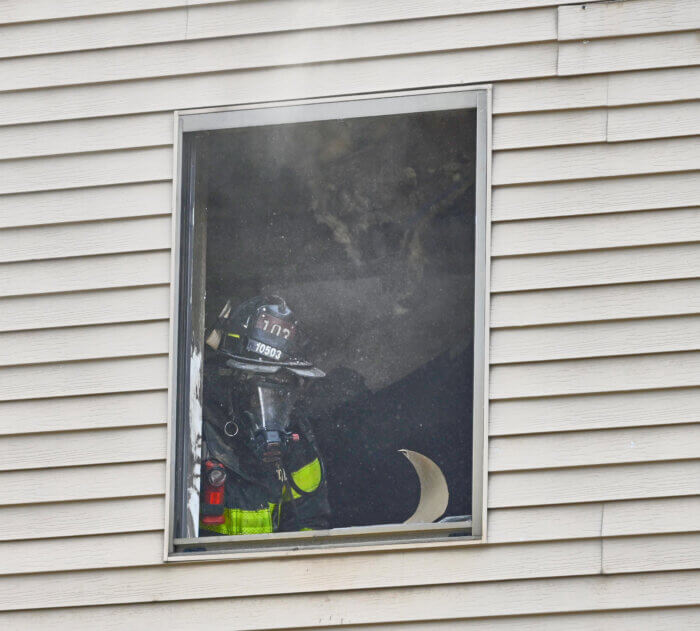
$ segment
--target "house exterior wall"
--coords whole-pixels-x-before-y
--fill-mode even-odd
[[[644,0],[559,6],[551,0],[323,0],[70,0],[4,0],[0,13],[0,628],[190,629],[205,623],[240,629],[374,628],[413,631],[429,629],[551,630],[690,628],[700,623],[700,145],[700,42],[700,5],[694,0]],[[487,544],[184,564],[163,564],[173,190],[173,111],[187,108],[474,83],[493,85],[491,292]]]

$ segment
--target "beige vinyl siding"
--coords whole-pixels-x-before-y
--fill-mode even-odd
[[[151,45],[146,56],[140,47],[126,47],[115,49],[54,54],[49,57],[31,56],[0,61],[0,85],[4,91],[133,79],[227,71],[239,69],[337,61],[361,57],[365,58],[463,48],[500,47],[515,43],[538,42],[556,39],[555,14],[550,8],[532,11],[423,19],[348,27],[298,31]]]
[[[547,506],[506,508],[491,512],[491,526],[500,533],[497,539],[492,539],[492,543],[505,543],[552,540],[586,539],[603,535],[607,537],[700,531],[700,497],[678,497],[678,498],[633,500]]]
[[[324,14],[324,7],[320,8],[310,0],[303,0],[295,5],[291,19],[278,16],[280,8],[289,8],[279,1],[266,2],[265,7],[240,7],[236,0],[154,0],[103,0],[98,4],[90,0],[70,0],[57,5],[51,0],[36,0],[30,4],[20,0],[6,0],[0,16],[3,23],[25,22],[61,19],[83,16],[96,16],[168,8],[189,8],[188,15],[196,24],[200,15],[199,6],[223,4],[222,10],[207,14],[210,20],[217,23],[219,29],[231,29],[248,15],[248,19],[265,26],[273,19],[286,19],[293,25],[288,28],[312,28],[329,24],[312,22]],[[370,13],[370,20],[389,20],[441,15],[455,13],[462,14],[556,5],[555,0],[424,0],[420,2],[401,2],[397,0],[387,0],[379,7],[367,0],[359,0],[348,7],[340,0],[329,0],[325,9],[330,14],[331,10],[341,13],[342,19],[341,24],[368,21],[366,17],[369,11],[382,11],[382,13]],[[295,23],[294,16],[304,20]],[[161,19],[170,20],[169,16],[164,18],[161,12]],[[181,33],[177,39],[184,38]]]
[[[685,243],[700,231],[700,208],[681,208],[657,211],[605,214],[607,215],[528,220],[496,223],[492,230],[493,245],[491,253],[495,256],[501,256],[604,249],[671,243]]]
[[[105,290],[48,294],[41,297],[36,296],[20,296],[0,299],[0,331],[32,330],[61,327],[135,321],[148,321],[168,318],[170,309],[169,296],[169,286],[165,284],[155,284],[150,286]]]
[[[133,428],[92,430],[77,433],[69,432],[58,432],[53,434],[50,441],[46,441],[43,436],[33,434],[8,437],[4,438],[4,449],[7,455],[0,467],[0,471],[43,469],[54,467],[76,466],[109,463],[140,462],[165,459],[165,427],[134,427]]]
[[[240,629],[545,630],[692,628],[700,623],[700,376],[700,179],[698,5],[690,0],[634,0],[558,6],[553,0],[440,0],[418,1],[185,0],[9,0],[0,5],[0,627],[14,628],[191,629],[204,619],[227,620]],[[172,228],[173,110],[465,83],[493,83],[493,154],[488,518],[487,543],[326,554],[314,552],[222,562],[162,565],[163,544]]]
[[[694,387],[657,390],[610,392],[542,398],[501,400],[492,402],[490,406],[490,435],[494,436],[563,431],[573,431],[622,427],[637,427],[696,422],[700,415],[700,390]]]
[[[546,469],[491,473],[489,477],[489,507],[494,508],[539,505],[561,504],[683,496],[700,494],[700,463],[696,460],[686,461],[563,468],[555,472]],[[497,537],[498,533],[492,529],[491,534]],[[517,528],[517,524],[511,524],[509,528]]]
[[[167,357],[156,355],[121,359],[104,359],[68,362],[9,366],[0,368],[0,401],[37,398],[71,396],[127,391],[136,391],[162,389],[167,387]]]
[[[0,334],[0,366],[17,365],[20,357],[23,364],[32,364],[74,361],[88,359],[160,354],[168,352],[168,339],[169,329],[167,321],[142,322],[84,327],[76,327],[30,331],[12,332]]]
[[[372,573],[365,572],[363,555],[324,555],[318,557],[283,561],[288,571],[297,578],[294,584],[288,585],[285,576],[269,572],[270,562],[239,562],[237,566],[249,579],[234,583],[231,579],[231,568],[222,563],[189,565],[183,564],[167,569],[167,574],[159,567],[134,567],[117,572],[104,573],[96,570],[83,574],[66,572],[40,577],[33,573],[0,578],[3,594],[0,603],[9,610],[19,609],[9,599],[21,590],[32,600],[32,606],[66,606],[73,598],[83,605],[125,602],[138,603],[148,602],[151,598],[176,600],[181,599],[214,598],[234,595],[242,600],[258,595],[261,587],[269,594],[298,594],[297,600],[302,601],[313,594],[336,591],[388,588],[402,586],[468,583],[475,587],[484,581],[503,580],[507,577],[525,579],[547,576],[568,576],[572,574],[593,574],[599,569],[599,542],[591,540],[510,545],[506,544],[468,548],[469,565],[466,561],[466,550],[433,551],[425,555],[426,566],[398,571],[396,565],[403,553],[397,552],[372,556]],[[305,571],[311,561],[314,567],[314,574]],[[53,540],[46,544],[60,547],[60,540]],[[130,535],[133,540],[151,535]],[[567,547],[574,554],[565,559]],[[276,622],[282,626],[286,623],[280,618]],[[75,589],[80,590],[80,596],[75,598]],[[40,578],[44,580],[43,595]],[[155,565],[144,558],[145,564]]]
[[[66,189],[135,182],[164,180],[172,178],[172,149],[168,148],[152,148],[33,158],[20,160],[9,160],[0,162],[0,194],[45,190]]]
[[[0,127],[0,159],[24,158],[53,155],[172,145],[173,141],[173,126],[172,113],[150,114],[50,122],[42,124],[29,124]]]
[[[106,255],[81,258],[79,257],[53,260],[29,261],[4,264],[0,269],[0,297],[33,294],[51,294],[61,292],[158,284],[167,283],[170,276],[170,254],[166,251],[129,254]]]
[[[634,176],[538,183],[494,188],[492,196],[492,220],[497,221],[506,220],[610,213],[691,206],[697,203],[697,181],[700,170],[688,172]]]
[[[700,385],[700,351],[676,353],[664,353],[626,357],[613,357],[505,364],[492,366],[490,391],[492,400],[547,396],[557,396],[577,394],[694,386]]]
[[[0,262],[49,259],[53,258],[168,249],[170,245],[171,235],[170,215],[163,216],[73,224],[63,224],[23,228],[7,229],[0,233]]]
[[[619,631],[638,631],[640,624],[645,623],[650,629],[683,628],[692,625],[699,611],[694,607],[670,609],[654,609],[643,612],[620,612],[561,614],[554,616],[543,616],[537,615],[509,617],[505,618],[436,620],[428,622],[388,623],[380,627],[384,631],[431,631],[436,630],[489,631],[587,631],[592,628],[614,628]],[[333,627],[336,631],[354,631],[363,627],[341,625]],[[302,631],[307,631],[313,627],[304,627]]]
[[[697,277],[700,272],[700,259],[697,255],[697,245],[693,243],[578,252],[550,253],[533,256],[514,256],[495,259],[492,266],[492,291],[497,292],[517,291],[563,287],[585,286],[691,278]]]
[[[489,470],[494,471],[544,469],[581,466],[693,459],[697,454],[697,445],[700,438],[700,425],[696,423],[650,427],[555,433],[539,435],[492,438],[489,445]]]
[[[62,87],[0,93],[0,125],[162,111],[170,109],[204,107],[223,104],[302,98],[311,94],[339,94],[382,90],[405,89],[406,85],[428,85],[461,82],[467,77],[479,82],[555,75],[557,46],[554,42],[541,43],[407,55],[395,55],[384,58],[349,60],[336,63],[312,64],[285,68],[267,67],[218,73],[214,82],[209,74],[201,74]],[[416,82],[416,74],[424,77],[423,81]]]
[[[131,608],[128,615],[137,619],[142,628],[159,624],[170,627],[188,628],[200,624],[203,617],[212,616],[218,619],[235,619],[238,628],[243,630],[329,626],[334,627],[341,624],[365,624],[410,621],[429,615],[431,620],[453,618],[488,618],[494,616],[541,614],[547,612],[588,612],[622,608],[677,607],[693,605],[700,587],[700,573],[684,571],[627,575],[498,581],[478,583],[452,583],[432,586],[382,589],[367,595],[352,589],[335,593],[330,611],[328,593],[306,593],[303,598],[290,595],[272,595],[265,598],[214,599],[151,604]],[[124,610],[117,605],[97,608],[60,609],[50,612],[20,612],[6,616],[6,620],[16,629],[30,629],[34,625],[52,624],[54,629],[70,629],[91,624],[107,629],[119,629]],[[285,611],[285,616],[270,618],[270,610]],[[491,628],[482,620],[483,628]],[[22,579],[13,578],[13,582],[19,583]]]
[[[700,45],[694,32],[669,34],[649,35],[616,39],[586,40],[578,42],[562,42],[559,47],[558,72],[561,76],[627,70],[634,70],[652,67],[685,66],[700,63]]]
[[[432,620],[428,623],[417,623],[413,622],[399,623],[390,622],[380,626],[335,625],[331,628],[340,631],[351,631],[375,628],[406,631],[461,630],[474,631],[587,631],[592,628],[614,628],[620,631],[638,631],[640,624],[650,625],[646,628],[661,631],[666,629],[685,628],[691,627],[700,612],[696,607],[682,607],[648,609],[642,612],[621,612],[560,614],[553,616],[532,615],[507,617],[507,618]],[[176,613],[170,614],[172,618],[165,615],[161,609],[156,609],[148,619],[156,621],[166,620],[172,627],[172,621],[175,617],[185,625],[196,625],[195,618],[183,618]],[[32,621],[31,617],[18,614],[10,618],[17,629],[31,628]],[[79,614],[62,612],[66,620],[66,628],[72,628],[90,617],[83,618]],[[236,611],[217,607],[214,615],[234,617]],[[318,626],[294,627],[295,631],[307,631]],[[198,615],[208,615],[204,609],[197,609]],[[218,601],[211,601],[212,604],[219,605]],[[37,620],[43,621],[43,617],[37,616]],[[118,627],[104,627],[113,629]]]
[[[172,187],[170,181],[165,182],[70,189],[71,190],[24,193],[4,196],[0,211],[0,227],[22,227],[34,225],[129,217],[159,214],[169,214],[172,203]]]
[[[700,282],[696,280],[679,280],[577,288],[570,288],[495,294],[492,298],[491,308],[492,328],[528,326],[542,324],[578,322],[700,313]]]
[[[676,136],[696,135],[700,134],[700,102],[696,101],[653,105],[646,105],[635,107],[623,107],[611,109],[608,117],[607,136],[608,142],[633,140],[649,138],[660,138]]]
[[[133,463],[100,465],[81,467],[67,467],[60,470],[52,469],[1,472],[0,477],[3,483],[0,489],[0,505],[9,506],[33,505],[55,502],[71,502],[91,499],[137,497],[163,495],[165,487],[165,464],[156,460],[143,463]],[[43,527],[50,528],[44,520]]]
[[[141,532],[162,530],[164,526],[165,507],[162,497],[157,496],[122,499],[90,500],[75,502],[46,503],[37,505],[21,505],[4,508],[0,513],[0,541],[8,541],[59,538],[67,536],[98,535],[113,533]],[[26,529],[27,523],[45,523],[49,519],[51,524],[51,530]]]
[[[560,40],[582,40],[653,33],[693,30],[700,27],[700,6],[693,0],[637,0],[636,2],[604,3],[596,3],[562,6],[559,11],[559,19],[558,32]]]
[[[559,147],[516,150],[494,154],[492,182],[495,186],[502,185],[626,176],[644,173],[658,173],[693,170],[700,162],[700,144],[693,138],[665,139],[613,144],[597,144],[569,147]]]
[[[0,434],[6,435],[15,434],[27,437],[35,433],[41,434],[45,432],[132,426],[142,426],[158,424],[165,424],[167,417],[167,396],[165,390],[145,392],[106,394],[92,396],[62,397],[58,399],[30,400],[15,400],[0,403]]]
[[[689,66],[683,68],[664,70],[658,70],[652,73],[646,71],[620,73],[609,77],[607,98],[610,106],[616,106],[659,102],[663,101],[668,102],[698,99],[697,80],[700,75],[700,68]]]
[[[544,361],[604,356],[633,355],[641,353],[658,353],[674,351],[694,351],[700,346],[700,316],[683,316],[640,320],[543,326],[494,330],[491,339],[491,364],[507,364],[530,361]]]

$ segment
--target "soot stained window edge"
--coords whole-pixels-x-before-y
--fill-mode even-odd
[[[167,463],[165,560],[234,558],[238,555],[272,554],[298,550],[303,552],[357,550],[375,547],[410,547],[416,544],[450,545],[484,542],[486,535],[486,518],[488,375],[488,276],[490,219],[491,107],[491,87],[487,85],[396,92],[343,97],[175,112],[175,170],[174,203],[176,220],[174,224],[172,337],[169,435]],[[197,167],[185,140],[187,132],[299,122],[462,108],[476,110],[476,132],[474,310],[473,360],[472,515],[469,522],[428,524],[397,524],[340,528],[307,532],[276,532],[271,534],[213,538],[177,536],[174,526],[179,510],[183,515],[192,497],[187,498],[187,454],[201,437],[201,409],[197,410],[199,380],[190,377],[201,369],[201,356],[183,350],[191,350],[194,328],[203,326],[203,314],[192,308],[192,294],[204,280],[196,274],[197,226],[187,211],[197,203],[194,192],[188,185]],[[188,440],[178,430],[178,420],[187,417]]]

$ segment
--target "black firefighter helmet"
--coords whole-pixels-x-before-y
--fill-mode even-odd
[[[221,311],[214,328],[207,338],[206,343],[225,357],[227,365],[234,369],[257,374],[274,374],[285,369],[301,377],[314,378],[322,377],[326,374],[304,358],[302,350],[302,335],[294,314],[283,298],[275,295],[253,297],[233,309],[229,299]]]

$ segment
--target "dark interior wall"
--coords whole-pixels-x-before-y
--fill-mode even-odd
[[[452,494],[447,514],[470,514],[474,238],[475,112],[469,109],[225,130],[201,133],[208,155],[206,322],[210,327],[227,298],[236,303],[263,292],[282,295],[296,313],[309,342],[306,354],[329,375],[312,386],[297,411],[311,418],[326,461],[335,526],[393,523],[407,519],[418,501],[418,482],[410,464],[396,451],[402,447],[418,451],[436,461],[445,474]]]

